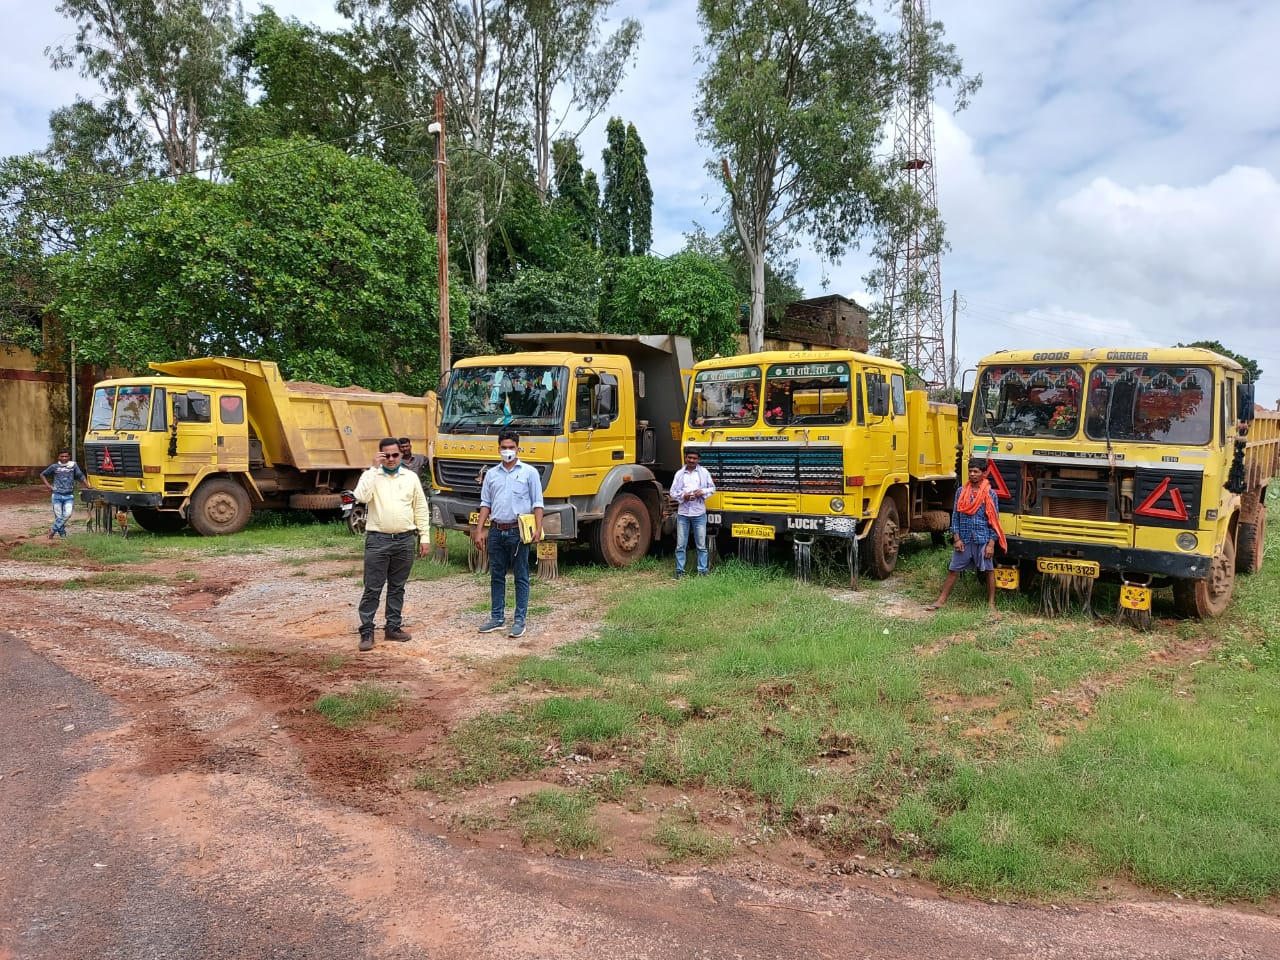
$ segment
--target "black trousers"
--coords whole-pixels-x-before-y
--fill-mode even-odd
[[[401,628],[405,588],[414,560],[416,548],[416,531],[397,534],[388,534],[371,531],[366,534],[364,558],[364,588],[358,609],[361,632],[373,631],[374,619],[384,586],[386,590],[385,625],[388,629]]]

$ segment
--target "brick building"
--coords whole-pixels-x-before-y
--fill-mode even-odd
[[[763,349],[780,350],[846,349],[863,352],[868,350],[868,312],[854,301],[841,295],[831,295],[797,301],[788,306],[783,316],[779,318],[766,312]],[[739,352],[746,352],[746,326],[750,318],[744,315],[738,340]]]

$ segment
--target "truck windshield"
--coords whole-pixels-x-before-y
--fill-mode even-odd
[[[850,371],[847,363],[801,363],[771,365],[767,371],[765,394],[764,418],[766,423],[779,426],[795,423],[833,424],[847,424],[850,420]]]
[[[724,426],[745,426],[755,424],[758,418],[761,370],[758,365],[698,371],[695,377],[689,411],[689,425],[697,427]]]
[[[94,390],[89,426],[89,430],[111,430],[116,392],[116,387],[99,387]]]
[[[1097,440],[1130,441],[1199,445],[1211,442],[1213,381],[1210,370],[1199,367],[1139,365],[1110,365],[1094,369],[1090,375],[1085,428],[1087,437]]]
[[[452,372],[445,392],[440,430],[447,433],[475,432],[496,434],[506,425],[524,433],[538,435],[556,435],[563,432],[564,400],[567,368],[559,366],[494,365],[458,368]]]
[[[114,426],[117,431],[135,431],[148,429],[150,418],[151,385],[126,385],[118,388]]]
[[[1069,437],[1077,433],[1082,403],[1083,371],[1077,366],[1026,364],[988,366],[981,371],[974,403],[972,428],[975,433],[1000,436]]]

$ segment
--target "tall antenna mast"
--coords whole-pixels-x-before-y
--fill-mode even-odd
[[[925,67],[923,50],[928,38],[925,29],[930,13],[928,0],[903,0],[900,40],[903,57],[904,78],[896,93],[893,161],[901,184],[912,187],[927,215],[901,227],[885,265],[885,303],[889,318],[889,353],[915,371],[928,387],[945,385],[948,372],[944,332],[939,255],[939,236],[935,228],[937,201],[932,105],[929,84],[921,79]]]

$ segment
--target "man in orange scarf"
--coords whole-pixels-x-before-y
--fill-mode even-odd
[[[953,513],[953,551],[948,574],[937,600],[924,609],[931,611],[937,610],[945,604],[961,572],[970,568],[986,581],[989,609],[993,617],[998,617],[995,607],[994,553],[997,540],[1002,550],[1006,548],[1005,536],[1000,526],[995,495],[985,477],[987,465],[985,461],[971,460],[968,469],[968,483],[957,492]]]

